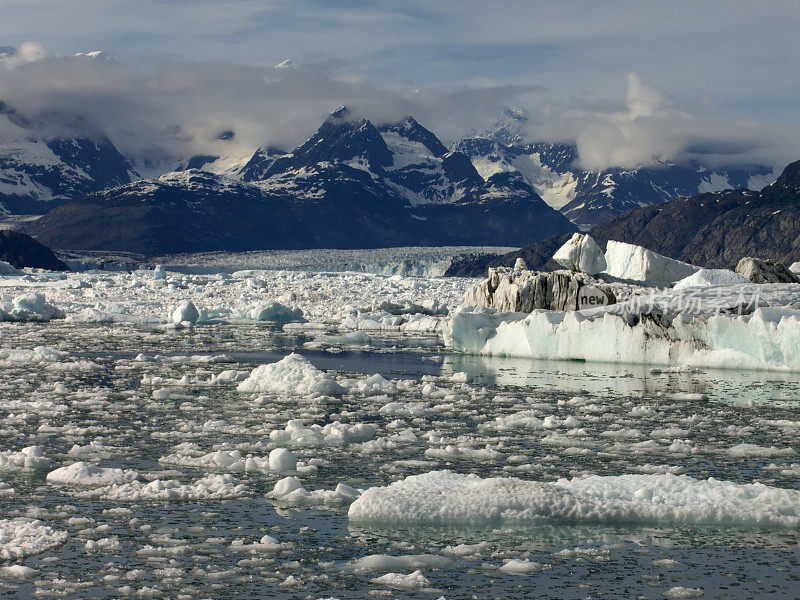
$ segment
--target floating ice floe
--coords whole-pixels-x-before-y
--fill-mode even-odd
[[[297,470],[297,457],[290,451],[284,448],[275,448],[270,452],[269,459],[269,468],[272,473],[283,473]]]
[[[546,521],[569,523],[614,523],[783,528],[800,528],[800,491],[770,487],[762,484],[742,484],[712,479],[698,480],[687,476],[657,475],[592,476],[548,483],[508,478],[483,478],[444,471],[436,471],[395,482],[387,486],[367,489],[349,508],[349,519],[353,522],[468,527],[529,526]]]
[[[451,566],[454,561],[450,558],[434,554],[425,554],[403,555],[399,556],[383,554],[372,554],[357,559],[348,564],[348,569],[356,573],[385,572],[416,569],[442,569]]]
[[[269,535],[264,535],[258,542],[246,543],[240,539],[235,540],[230,544],[229,549],[233,551],[242,552],[248,552],[254,554],[271,554],[292,548],[294,544],[280,542],[275,538]]]
[[[409,574],[397,573],[388,573],[370,580],[371,582],[393,588],[407,590],[421,590],[419,591],[431,590],[430,582],[419,569]]]
[[[84,462],[78,462],[62,467],[48,473],[46,480],[51,483],[75,486],[103,486],[113,484],[121,484],[131,482],[138,479],[139,475],[136,471],[117,468],[104,468]]]
[[[337,335],[322,335],[315,337],[313,343],[318,344],[322,344],[348,346],[367,346],[372,344],[373,340],[368,334],[363,331],[354,331]]]
[[[531,313],[500,313],[493,309],[465,307],[455,312],[445,324],[443,332],[446,345],[459,351],[474,354],[528,357],[538,359],[580,359],[589,361],[776,370],[800,370],[800,355],[796,350],[800,345],[800,311],[789,308],[759,308],[749,315],[738,316],[725,314],[699,315],[684,313],[665,315],[656,312],[652,314],[615,314],[610,311],[591,314],[537,310]]]
[[[0,349],[0,365],[4,366],[23,365],[30,363],[51,363],[63,361],[68,355],[53,348],[42,346],[38,346],[32,349],[10,348],[4,349]]]
[[[278,362],[262,365],[254,369],[248,378],[240,383],[237,388],[240,392],[248,392],[272,394],[280,394],[304,396],[319,395],[340,396],[347,391],[336,382],[332,376],[318,369],[300,354],[292,353]]]
[[[66,532],[55,530],[41,521],[19,518],[17,519],[0,519],[0,560],[17,560],[29,556],[41,553],[64,543],[68,536]]]
[[[147,483],[138,481],[95,488],[75,493],[76,497],[89,498],[98,498],[107,501],[131,502],[177,500],[221,500],[237,498],[247,494],[249,490],[245,484],[239,484],[230,474],[210,474],[192,483],[182,483],[176,480],[165,480],[157,479]]]
[[[43,468],[50,464],[50,459],[45,457],[41,447],[33,445],[22,449],[18,451],[0,451],[0,469],[32,469]]]
[[[499,570],[511,575],[532,575],[548,568],[548,565],[527,560],[515,559],[508,559],[503,565],[499,567]]]
[[[344,424],[338,421],[321,426],[317,424],[305,426],[302,420],[294,419],[287,422],[284,430],[273,430],[270,434],[271,441],[277,444],[289,444],[300,447],[329,446],[343,446],[347,444],[361,442],[372,439],[378,427],[370,423]]]
[[[618,278],[664,285],[668,285],[690,276],[701,268],[658,254],[641,246],[610,240],[607,244],[605,259],[607,266],[604,272]]]
[[[263,303],[251,309],[247,314],[251,320],[281,324],[297,322],[305,322],[306,320],[303,316],[303,311],[299,309],[289,307],[273,301],[269,303]]]
[[[295,506],[340,506],[347,505],[358,497],[360,492],[348,485],[340,483],[332,490],[307,490],[296,477],[287,477],[278,481],[272,491],[267,493],[267,497],[277,501],[284,505]]]
[[[268,457],[261,457],[243,453],[237,449],[228,450],[222,449],[207,453],[203,452],[198,445],[192,442],[184,442],[176,446],[174,453],[160,458],[159,462],[163,464],[170,464],[203,468],[217,469],[233,473],[252,472],[268,473],[270,470]]]
[[[15,297],[9,301],[6,299],[0,299],[0,321],[20,321],[47,322],[53,319],[63,319],[66,315],[62,310],[48,303],[44,295],[37,293],[27,293]]]

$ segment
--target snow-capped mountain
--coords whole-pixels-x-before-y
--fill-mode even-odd
[[[84,137],[43,139],[32,135],[9,140],[0,140],[0,213],[40,214],[61,203],[83,194],[127,183],[138,176],[129,163],[117,150],[109,140],[103,137],[94,138]],[[27,123],[0,102],[0,118],[23,132],[28,130]]]
[[[334,112],[311,138],[289,154],[272,148],[259,149],[238,169],[231,162],[212,156],[195,157],[186,165],[225,171],[221,174],[193,168],[99,192],[50,212],[28,228],[36,237],[57,248],[130,250],[148,253],[222,249],[228,250],[321,247],[376,247],[397,245],[520,244],[576,229],[565,217],[547,205],[517,172],[501,172],[484,180],[464,153],[448,150],[436,136],[410,117],[398,123],[376,126],[368,120],[353,118],[345,107]],[[101,235],[86,235],[97,228],[104,229]]]
[[[543,142],[525,144],[517,142],[505,143],[510,137],[504,128],[495,135],[461,140],[455,144],[454,149],[468,155],[481,176],[487,179],[501,172],[517,172],[551,206],[557,209],[582,229],[587,229],[627,210],[706,192],[712,192],[732,188],[759,189],[771,181],[772,170],[766,166],[709,168],[698,163],[686,165],[668,164],[656,167],[642,167],[635,169],[609,169],[601,171],[589,171],[579,168],[577,147],[571,144]]]

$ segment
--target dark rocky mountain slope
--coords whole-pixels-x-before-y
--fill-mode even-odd
[[[643,246],[661,254],[697,265],[712,268],[734,268],[742,257],[749,256],[772,260],[788,265],[800,259],[800,160],[787,166],[775,182],[758,192],[739,189],[704,194],[629,211],[593,228],[590,233],[601,246],[611,239]],[[530,268],[554,268],[550,258],[568,235],[536,242],[506,255],[467,258],[453,265],[447,273],[451,275],[474,276],[482,275],[490,265],[512,266],[517,257],[525,259]]]

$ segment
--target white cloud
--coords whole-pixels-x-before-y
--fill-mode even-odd
[[[800,128],[760,123],[750,120],[725,118],[712,111],[693,111],[678,105],[667,93],[645,84],[636,72],[628,74],[624,104],[575,102],[568,106],[548,107],[538,112],[530,135],[576,140],[581,166],[595,171],[611,167],[632,168],[647,165],[696,161],[708,166],[764,164],[780,169],[788,162],[800,158]]]
[[[532,117],[528,125],[529,139],[576,140],[582,165],[593,170],[695,160],[711,165],[761,162],[780,168],[800,155],[796,128],[722,118],[710,110],[698,111],[682,107],[666,93],[644,83],[637,73],[629,74],[623,102],[585,98],[565,104],[544,101],[549,91],[535,85],[511,85],[478,76],[469,85],[416,87],[413,82],[391,84],[370,79],[343,62],[334,60],[278,63],[278,67],[151,59],[133,62],[106,59],[106,55],[53,56],[37,43],[23,44],[16,56],[0,58],[0,98],[26,119],[40,136],[106,135],[145,172],[152,172],[195,154],[245,154],[264,144],[291,149],[312,134],[330,111],[343,104],[378,123],[413,115],[447,143],[471,132],[485,130],[509,105],[525,108]],[[6,140],[17,131],[5,124],[0,133]],[[220,133],[235,131],[233,140],[219,141]]]

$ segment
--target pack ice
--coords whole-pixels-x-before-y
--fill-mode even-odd
[[[367,490],[349,507],[349,519],[354,522],[418,525],[476,527],[529,526],[544,522],[577,523],[612,523],[721,526],[772,528],[800,528],[800,491],[770,487],[759,483],[742,484],[712,479],[703,480],[669,474],[647,475],[595,476],[550,482],[527,481],[515,478],[484,478],[445,471],[435,471],[420,475],[410,476],[384,487],[374,487]]]

